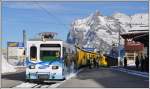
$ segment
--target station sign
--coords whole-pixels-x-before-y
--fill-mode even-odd
[[[7,43],[8,47],[24,47],[24,46],[23,42],[9,42]]]
[[[18,47],[18,42],[9,42],[7,43],[8,47]]]
[[[18,45],[18,47],[24,47],[24,43],[23,42],[19,42]]]
[[[83,48],[84,50],[89,51],[94,51],[96,49],[94,48]]]

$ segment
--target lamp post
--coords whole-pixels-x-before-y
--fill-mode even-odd
[[[24,61],[23,66],[25,66],[25,61],[27,56],[26,45],[27,37],[26,32],[27,31],[23,30],[23,42],[24,52],[24,56],[23,60],[24,58],[23,63]]]

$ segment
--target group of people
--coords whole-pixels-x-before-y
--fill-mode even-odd
[[[141,71],[148,71],[149,64],[149,60],[148,57],[141,57],[141,58],[140,60],[138,56],[136,56],[135,65],[136,63],[136,67],[138,70],[140,66],[141,67]]]
[[[137,70],[141,69],[141,71],[149,71],[149,61],[148,57],[145,56],[144,58],[143,55],[140,59],[137,55],[135,61],[136,68]],[[124,61],[124,67],[128,66],[127,65],[127,60],[125,56]]]
[[[87,65],[89,68],[90,69],[95,68],[99,68],[99,61],[97,57],[97,59],[95,58],[91,59],[91,58],[87,60]]]

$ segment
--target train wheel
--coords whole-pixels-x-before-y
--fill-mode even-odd
[[[34,82],[34,80],[28,79],[26,79],[25,82],[29,82],[30,83]]]
[[[30,82],[30,80],[28,79],[26,79],[25,82]]]
[[[45,81],[43,80],[36,80],[37,85],[38,84],[41,84]]]
[[[66,80],[66,77],[64,77],[63,80]]]

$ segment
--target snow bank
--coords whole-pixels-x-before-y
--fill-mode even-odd
[[[2,73],[15,72],[16,72],[15,66],[10,65],[4,57],[4,55],[2,55]]]

